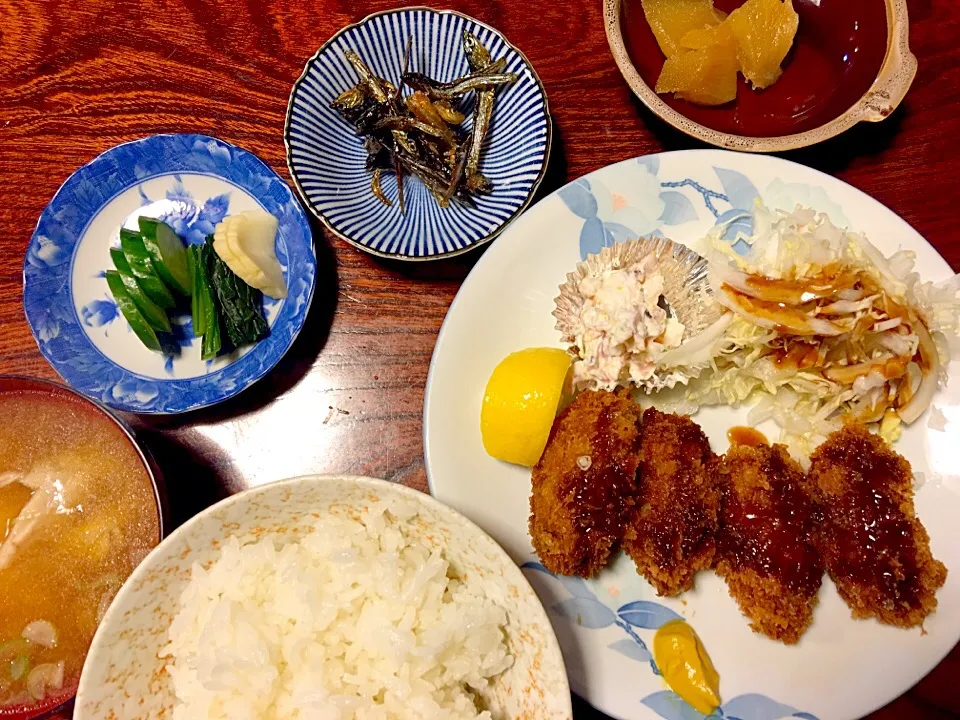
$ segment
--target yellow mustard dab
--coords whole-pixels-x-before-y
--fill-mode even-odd
[[[692,707],[705,715],[709,715],[720,706],[719,685],[719,676],[700,639],[690,625],[683,620],[672,620],[661,626],[656,632],[653,643],[654,657],[662,675],[668,686]]]

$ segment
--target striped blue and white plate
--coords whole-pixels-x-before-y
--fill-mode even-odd
[[[459,254],[492,239],[526,208],[543,177],[549,156],[552,127],[545,90],[529,61],[495,29],[459,13],[418,7],[393,10],[373,15],[336,33],[308,62],[290,95],[284,135],[290,172],[308,207],[338,236],[361,249],[379,256],[409,260],[426,260]],[[519,80],[498,92],[490,131],[485,139],[481,170],[494,183],[492,194],[477,198],[471,207],[457,205],[441,210],[426,187],[414,178],[404,184],[406,213],[400,213],[395,176],[388,174],[383,181],[384,192],[394,203],[386,207],[370,193],[371,174],[365,169],[366,154],[361,137],[329,107],[332,100],[360,81],[343,54],[348,48],[356,51],[376,74],[396,84],[400,77],[408,38],[411,44],[410,68],[446,83],[469,72],[460,37],[465,29],[475,34],[497,59],[505,57],[507,70],[518,74]],[[463,105],[469,128],[473,97],[470,92]]]

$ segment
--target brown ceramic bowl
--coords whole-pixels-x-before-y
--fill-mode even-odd
[[[165,500],[158,470],[148,451],[137,442],[132,431],[123,420],[101,405],[63,385],[49,381],[20,376],[0,375],[0,397],[12,395],[41,395],[73,408],[92,421],[114,426],[124,435],[136,453],[151,484],[151,489],[156,505],[158,534],[156,538],[150,538],[151,547],[159,543],[163,535]],[[0,708],[0,720],[29,720],[44,716],[70,700],[76,693],[77,685],[76,681],[64,685],[62,690],[30,705]],[[7,420],[16,423],[17,418],[7,418]]]
[[[702,107],[653,90],[665,59],[643,14],[641,0],[604,0],[604,18],[607,38],[617,64],[634,93],[654,113],[675,128],[711,144],[735,150],[758,152],[776,152],[808,146],[832,137],[862,121],[876,122],[885,119],[901,102],[916,75],[917,60],[909,50],[907,0],[792,0],[801,20],[794,44],[783,65],[783,74],[775,84],[761,92],[750,89],[741,75],[736,101],[717,107]],[[740,6],[744,0],[714,0],[717,8],[728,12]]]

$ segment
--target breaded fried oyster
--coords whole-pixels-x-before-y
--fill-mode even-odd
[[[889,448],[882,439],[861,426],[849,426],[832,434],[812,455],[809,482],[811,491],[823,508],[825,522],[817,535],[817,542],[830,575],[855,618],[873,617],[887,624],[904,627],[918,626],[937,606],[936,591],[946,581],[947,569],[931,555],[928,533],[915,514],[913,498],[913,475],[909,462]]]
[[[811,622],[823,574],[823,564],[814,544],[816,508],[805,488],[805,478],[801,467],[790,457],[783,445],[753,447],[734,444],[717,466],[716,478],[720,491],[720,528],[717,540],[716,572],[726,579],[729,591],[755,631],[788,644],[796,643]]]
[[[529,525],[533,546],[545,567],[554,573],[590,577],[598,573],[608,562],[621,541],[635,491],[636,473],[639,457],[641,410],[627,392],[585,391],[569,406],[562,411],[554,423],[547,445],[532,474],[531,514]]]
[[[659,595],[675,596],[693,587],[695,572],[712,567],[715,548],[714,534],[717,528],[718,496],[709,467],[716,460],[706,436],[697,424],[685,416],[666,414],[651,408],[644,411],[641,435],[637,498],[624,538],[624,548],[636,564],[638,572],[655,587]]]

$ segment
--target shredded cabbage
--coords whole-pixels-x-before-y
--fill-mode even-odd
[[[807,456],[831,432],[850,420],[873,425],[891,443],[899,437],[902,424],[914,421],[929,404],[933,391],[946,380],[945,369],[960,332],[960,274],[940,283],[922,282],[914,269],[915,253],[901,250],[886,258],[865,236],[835,227],[827,215],[799,206],[792,212],[766,209],[758,200],[753,211],[754,235],[736,240],[745,253],[735,252],[721,225],[704,239],[714,293],[736,315],[714,347],[710,370],[688,387],[684,401],[687,406],[753,404],[747,419],[752,425],[772,418],[781,428],[781,439],[799,459]]]

